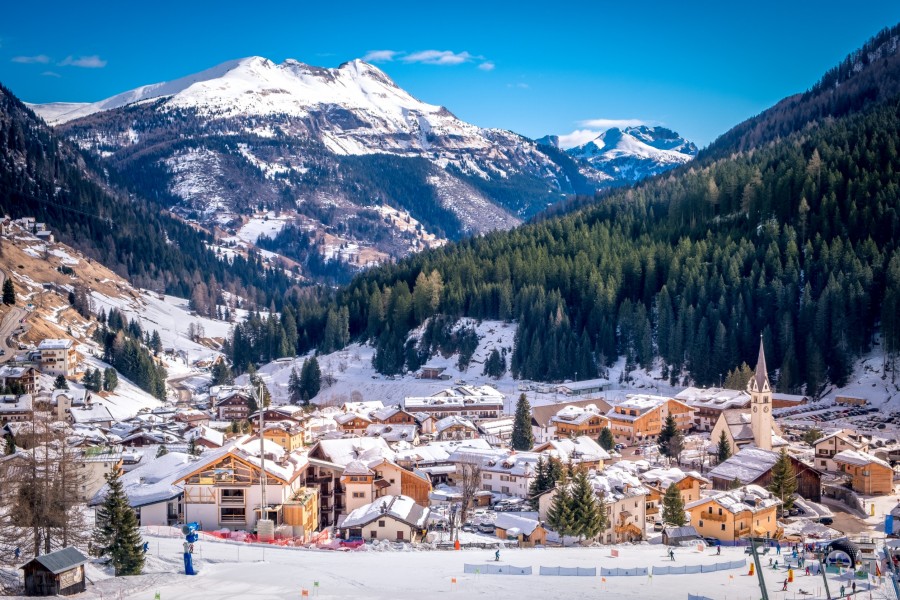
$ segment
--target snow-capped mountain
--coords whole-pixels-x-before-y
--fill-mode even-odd
[[[83,148],[103,156],[135,191],[168,204],[178,214],[235,236],[250,216],[273,211],[301,231],[283,244],[317,249],[327,236],[329,245],[370,247],[377,252],[363,262],[401,255],[446,238],[510,227],[572,193],[588,194],[614,182],[616,169],[606,169],[506,130],[481,128],[461,120],[442,106],[425,103],[401,89],[380,69],[357,59],[334,68],[320,68],[289,59],[279,65],[260,56],[225,63],[182,79],[143,86],[92,104],[60,103],[30,106]],[[409,218],[386,218],[387,206],[405,211]],[[679,151],[665,148],[657,150],[666,162]],[[650,130],[640,144],[656,143]],[[266,247],[282,252],[279,242]],[[636,176],[636,169],[626,172],[628,180]]]
[[[642,125],[634,127],[607,129],[591,142],[567,150],[568,154],[576,159],[587,163],[618,181],[636,181],[662,172],[689,161],[696,155],[698,150],[695,144],[686,140],[673,131],[660,126],[652,127]]]

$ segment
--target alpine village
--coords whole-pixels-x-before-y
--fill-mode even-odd
[[[474,125],[405,91],[388,73],[455,57],[488,74],[495,64],[467,52],[426,58],[385,50],[329,68],[256,56],[225,62],[188,75],[194,62],[171,66],[180,77],[131,89],[97,102],[24,102],[0,82],[0,595],[97,599],[306,598],[534,598],[568,596],[693,599],[900,599],[900,25],[883,29],[801,90],[699,145],[654,122],[615,125],[579,144]],[[97,58],[39,56],[8,57],[0,72],[29,63],[67,74]],[[20,42],[3,32],[1,53]]]

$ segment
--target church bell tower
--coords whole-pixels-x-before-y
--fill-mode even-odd
[[[772,450],[773,417],[772,412],[772,392],[767,372],[762,336],[761,335],[758,361],[755,372],[748,383],[748,391],[751,397],[751,426],[756,447],[766,450]]]

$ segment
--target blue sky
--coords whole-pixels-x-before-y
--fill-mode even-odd
[[[877,0],[853,3],[769,1],[749,2],[527,2],[295,2],[159,1],[150,3],[108,2],[11,2],[5,4],[0,25],[0,81],[26,102],[95,101],[144,84],[177,78],[234,58],[258,55],[280,62],[288,57],[323,67],[368,55],[403,88],[425,101],[446,106],[458,116],[479,126],[507,128],[532,137],[601,129],[608,120],[634,120],[663,124],[704,146],[738,122],[761,111],[787,95],[807,89],[824,72],[882,28],[900,22],[900,2]]]

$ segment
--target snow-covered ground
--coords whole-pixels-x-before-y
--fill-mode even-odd
[[[747,567],[693,575],[600,576],[600,568],[628,568],[672,565],[661,545],[617,546],[619,557],[611,558],[611,547],[534,549],[502,548],[500,563],[495,563],[492,549],[452,551],[415,550],[357,551],[321,551],[202,541],[195,545],[194,563],[199,575],[191,577],[183,574],[182,538],[146,536],[150,549],[144,576],[114,578],[92,565],[87,570],[92,583],[80,598],[123,598],[197,600],[237,598],[269,599],[302,598],[302,590],[308,590],[309,596],[326,599],[357,598],[401,600],[440,597],[505,599],[571,597],[610,597],[654,599],[686,599],[689,593],[717,599],[750,600],[760,597],[757,577],[747,575]],[[781,590],[786,571],[763,568],[770,599],[823,598],[822,577],[797,573],[786,594]],[[741,548],[722,548],[722,556],[693,547],[675,549],[675,565],[702,565],[747,559]],[[464,565],[487,565],[532,567],[532,575],[464,574]],[[562,577],[538,575],[540,566],[597,568],[598,576]],[[829,575],[829,584],[834,594],[841,585],[837,575]],[[871,597],[877,599],[889,597],[877,587]],[[813,595],[802,595],[800,590],[810,591]],[[858,583],[859,589],[865,589],[866,583]]]

